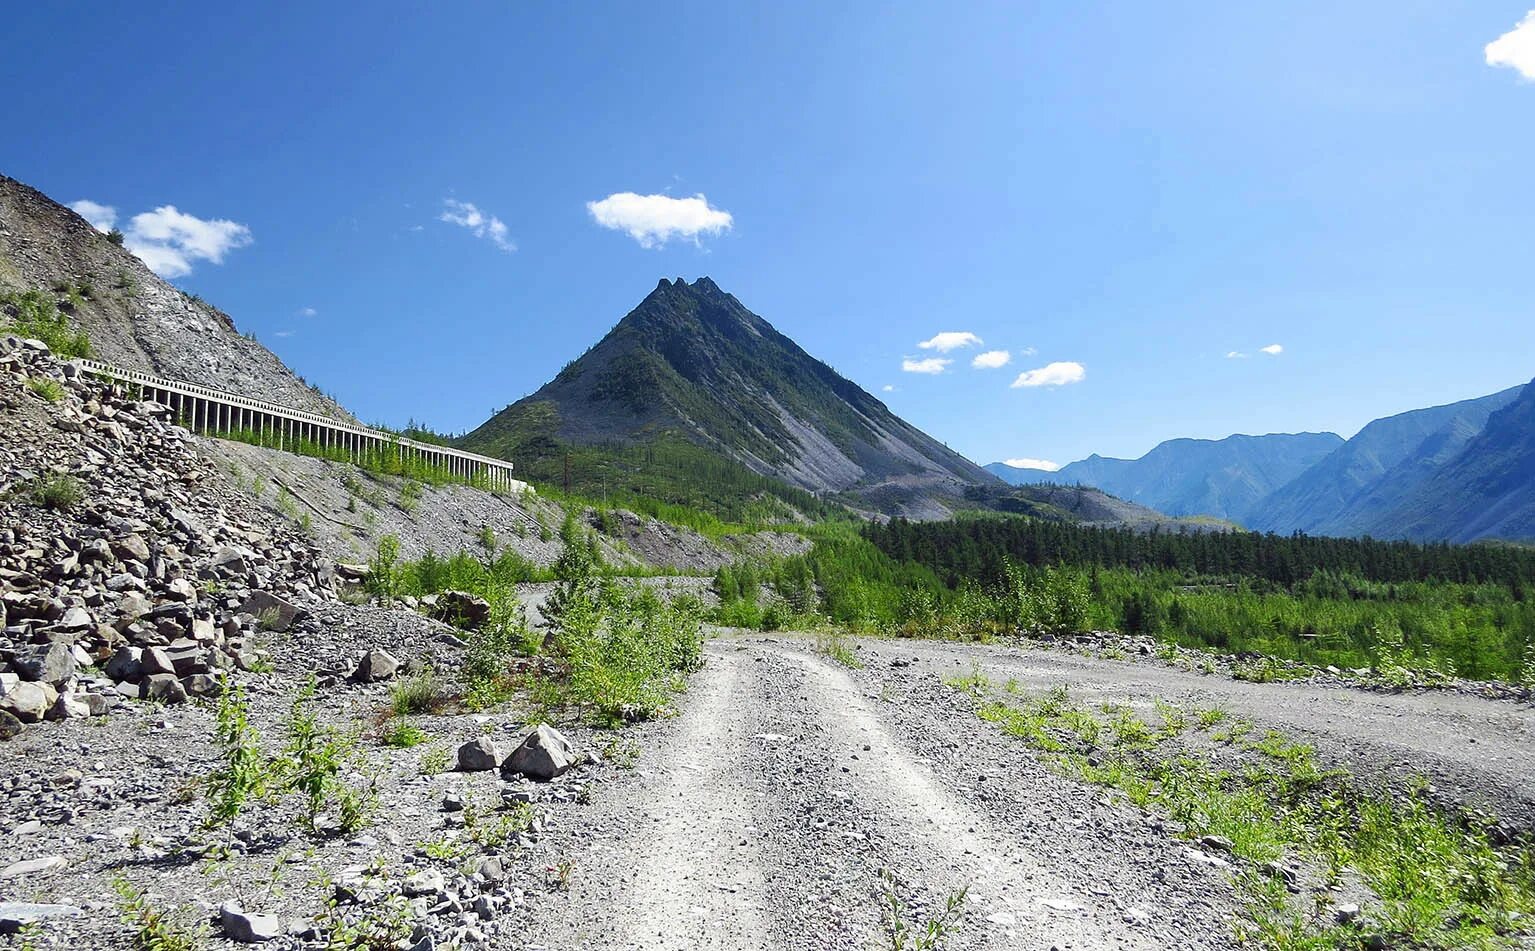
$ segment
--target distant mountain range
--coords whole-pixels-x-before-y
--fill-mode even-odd
[[[1404,413],[1373,421],[1326,458],[1258,504],[1242,523],[1255,530],[1287,533],[1299,530],[1314,534],[1345,536],[1367,534],[1385,538],[1409,537],[1407,523],[1418,519],[1404,516],[1400,506],[1427,479],[1461,454],[1487,423],[1491,414],[1516,399],[1522,387],[1516,387],[1483,397]]]
[[[1229,519],[1256,531],[1424,540],[1535,539],[1535,384],[1531,384],[1452,404],[1411,411],[1371,422],[1347,442],[1332,434],[1278,434],[1210,440],[1175,439],[1162,443],[1136,461],[1093,456],[1053,472],[1013,468],[997,462],[985,468],[1012,483],[1086,484],[1175,516],[1207,515]]]
[[[1053,472],[1015,468],[995,463],[986,468],[1010,483],[1043,482],[1064,485],[1087,484],[1172,516],[1209,516],[1243,523],[1260,500],[1302,473],[1345,443],[1341,437],[1330,432],[1256,436],[1236,435],[1219,440],[1179,439],[1165,441],[1137,460],[1119,459],[1094,455]]]
[[[923,518],[944,517],[973,487],[1000,486],[992,475],[892,413],[885,404],[809,354],[705,276],[692,283],[664,280],[599,342],[532,395],[514,403],[460,440],[463,447],[512,459],[536,472],[575,447],[612,449],[662,445],[675,456],[687,455],[677,440],[818,497],[830,497],[860,509]],[[588,451],[580,461],[618,471],[618,457],[597,458]]]

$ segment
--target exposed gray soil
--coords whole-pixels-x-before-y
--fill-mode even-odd
[[[297,519],[307,514],[314,538],[333,557],[341,561],[365,562],[386,533],[399,537],[404,558],[418,558],[428,550],[445,555],[465,550],[484,556],[481,533],[488,526],[500,551],[510,549],[537,565],[550,566],[559,554],[558,532],[566,514],[563,505],[535,494],[496,494],[461,485],[423,486],[420,501],[413,507],[404,501],[404,479],[375,475],[350,465],[222,440],[200,438],[199,444],[211,460],[232,473],[274,511]],[[702,575],[737,561],[803,553],[811,547],[808,538],[793,533],[765,532],[726,536],[716,542],[694,531],[620,510],[609,524],[612,534],[597,534],[606,562],[616,565],[643,565]],[[580,513],[587,524],[597,523],[591,510]]]

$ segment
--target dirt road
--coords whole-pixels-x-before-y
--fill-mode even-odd
[[[1535,716],[1528,708],[1447,694],[1392,696],[1350,690],[1236,683],[1147,663],[1099,660],[1046,651],[926,642],[868,641],[857,647],[866,667],[852,672],[816,653],[801,638],[741,636],[714,640],[679,717],[642,728],[638,769],[550,831],[545,862],[570,862],[569,889],[529,905],[528,947],[839,949],[889,948],[888,875],[908,921],[919,928],[956,891],[966,887],[965,915],[950,940],[953,948],[1104,949],[1229,948],[1236,907],[1226,872],[1134,810],[1050,772],[1021,745],[977,720],[964,699],[941,680],[977,666],[997,683],[1012,678],[1040,690],[1063,683],[1082,699],[1150,706],[1155,698],[1225,707],[1233,713],[1310,738],[1323,753],[1390,771],[1399,763],[1449,784],[1451,792],[1517,806],[1532,799],[1526,764],[1535,748]]]
[[[574,865],[569,892],[537,903],[531,946],[613,948],[870,948],[888,927],[883,871],[892,876],[909,921],[920,927],[956,891],[968,887],[964,917],[952,947],[1097,949],[1228,948],[1231,899],[1222,873],[1153,829],[1135,812],[1106,805],[1101,793],[1065,782],[957,705],[935,715],[929,698],[915,705],[877,685],[873,670],[855,675],[795,642],[758,639],[713,641],[680,716],[646,732],[639,775],[605,791],[549,839]],[[952,693],[932,676],[901,679],[937,696]],[[920,723],[897,722],[893,713],[929,710]]]

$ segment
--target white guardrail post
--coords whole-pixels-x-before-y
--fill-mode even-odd
[[[397,462],[404,463],[408,456],[447,469],[454,477],[473,483],[480,482],[495,490],[518,492],[532,491],[528,484],[513,478],[513,463],[449,447],[425,443],[384,432],[183,381],[162,378],[139,371],[121,369],[96,360],[82,358],[75,361],[85,372],[113,381],[135,383],[143,389],[144,397],[170,407],[181,424],[198,433],[250,432],[263,444],[274,443],[278,449],[297,452],[300,442],[321,449],[343,452],[354,461],[367,455],[394,452]]]

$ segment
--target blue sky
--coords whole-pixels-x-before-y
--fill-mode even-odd
[[[1535,377],[1535,80],[1533,1],[1293,3],[646,4],[404,3],[269,5],[213,14],[203,5],[23,5],[8,15],[16,37],[0,70],[10,90],[0,169],[64,201],[106,205],[178,284],[209,299],[365,419],[464,430],[537,387],[604,333],[663,277],[708,275],[809,350],[887,401],[894,410],[978,461],[1140,454],[1165,437],[1330,429],[1348,435],[1374,416],[1491,392]],[[1006,365],[975,369],[977,354],[1006,350]]]

